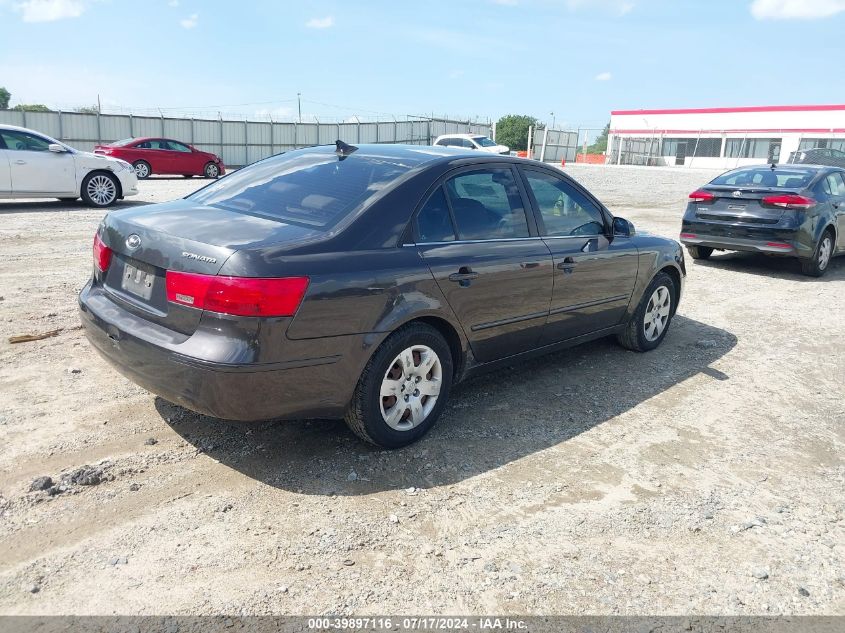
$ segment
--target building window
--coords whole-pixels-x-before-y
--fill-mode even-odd
[[[801,140],[799,147],[799,151],[817,148],[836,149],[834,150],[845,151],[845,139],[821,138],[806,138]]]
[[[679,156],[679,147],[682,154],[691,157],[719,157],[721,152],[722,138],[665,138],[663,142],[661,153],[664,156]]]
[[[776,161],[779,157],[782,138],[749,138],[741,139],[737,138],[727,139],[725,156],[733,158],[756,158],[767,159],[772,158]]]

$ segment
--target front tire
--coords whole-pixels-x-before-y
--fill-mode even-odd
[[[631,350],[641,352],[649,351],[659,346],[668,331],[675,308],[677,293],[674,281],[667,273],[659,272],[655,276],[643,294],[638,307],[625,325],[625,329],[617,336],[618,342],[624,347]]]
[[[391,334],[376,351],[363,370],[345,418],[350,429],[364,441],[386,448],[398,448],[415,442],[430,430],[442,412],[450,391],[453,374],[453,359],[448,345],[441,334],[431,326],[421,323],[412,323]]]
[[[833,255],[834,247],[834,240],[832,231],[826,230],[819,241],[813,254],[810,259],[801,260],[802,272],[806,275],[814,277],[819,277],[823,276],[829,267],[830,261]]]
[[[137,178],[142,180],[148,178],[152,173],[150,164],[143,160],[139,160],[134,163],[133,164]]]
[[[709,259],[712,254],[714,249],[710,247],[698,246],[687,246],[687,250],[693,260],[705,260]]]
[[[204,174],[206,178],[213,179],[218,179],[220,172],[219,166],[212,162],[206,164],[204,170]]]
[[[105,172],[94,172],[87,175],[83,180],[81,188],[81,195],[82,199],[87,205],[98,208],[104,208],[112,205],[119,197],[119,184],[116,178],[110,174]]]

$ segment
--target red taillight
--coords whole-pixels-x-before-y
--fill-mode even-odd
[[[780,194],[763,197],[762,204],[786,208],[806,210],[816,205],[816,201],[811,198],[795,194]]]
[[[680,236],[681,239],[693,239],[697,238],[697,234],[687,233],[681,233]]]
[[[766,245],[768,247],[784,249],[791,249],[792,245],[787,243],[769,242],[767,242]]]
[[[179,304],[220,313],[242,316],[292,316],[298,308],[310,281],[307,277],[273,278],[254,278],[219,276],[171,271],[166,272],[166,292],[168,301]]]
[[[93,254],[94,266],[101,272],[105,272],[109,267],[112,255],[112,250],[104,244],[98,234],[95,234],[93,246]]]
[[[706,202],[713,202],[715,199],[715,195],[710,192],[702,190],[697,190],[692,193],[689,196],[690,201],[699,203]]]

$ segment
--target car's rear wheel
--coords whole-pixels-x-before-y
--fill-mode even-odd
[[[140,179],[144,179],[148,178],[151,174],[151,168],[150,164],[143,160],[139,160],[134,163],[133,164],[137,178]]]
[[[81,192],[81,196],[83,200],[87,205],[100,208],[107,207],[113,204],[119,198],[119,185],[115,177],[108,173],[104,172],[94,172],[85,177],[82,183]]]
[[[220,170],[218,165],[212,162],[210,162],[205,165],[204,172],[206,178],[215,179],[219,177]]]
[[[698,246],[687,246],[688,252],[693,259],[698,260],[704,260],[709,259],[712,254],[714,249],[710,247]]]
[[[832,231],[827,230],[822,236],[817,245],[813,255],[810,259],[805,259],[801,260],[802,272],[806,275],[816,277],[820,277],[825,274],[829,266],[834,250],[834,237]]]
[[[418,440],[432,427],[441,413],[448,397],[452,381],[453,363],[449,347],[441,334],[431,326],[421,323],[412,323],[391,334],[375,352],[362,373],[345,418],[351,430],[363,440],[387,448],[398,448]]]
[[[664,272],[659,272],[653,279],[644,293],[637,308],[626,324],[624,330],[616,336],[620,344],[625,348],[641,352],[649,351],[657,347],[666,335],[674,312],[674,302],[677,295],[674,279]]]

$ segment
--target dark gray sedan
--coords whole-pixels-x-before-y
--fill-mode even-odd
[[[708,259],[715,250],[749,251],[773,255],[797,257],[805,274],[819,277],[827,271],[832,257],[845,252],[845,169],[833,167],[788,164],[745,167],[727,172],[689,195],[689,201],[683,218],[680,239],[694,259]]]
[[[81,318],[92,345],[123,374],[161,397],[207,415],[237,420],[342,416],[361,438],[382,446],[399,447],[420,438],[437,420],[456,381],[537,354],[550,352],[603,336],[616,335],[622,345],[641,352],[656,348],[664,338],[680,298],[685,271],[681,245],[670,239],[636,234],[630,222],[613,216],[589,192],[558,170],[534,161],[443,148],[382,145],[354,147],[338,142],[337,147],[315,147],[268,158],[211,184],[180,201],[116,211],[106,216],[94,239],[94,274],[79,296]]]

